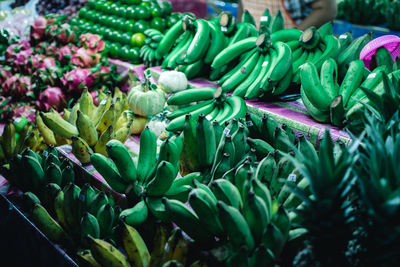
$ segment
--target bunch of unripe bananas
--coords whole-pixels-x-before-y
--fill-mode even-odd
[[[217,121],[210,122],[202,113],[196,123],[190,115],[187,115],[183,131],[183,149],[180,163],[181,174],[199,171],[203,171],[204,181],[208,182],[220,178],[229,170],[236,167],[245,161],[250,156],[252,163],[262,159],[269,153],[277,150],[288,152],[289,148],[288,144],[294,143],[295,139],[293,131],[284,125],[280,126],[275,119],[270,116],[265,115],[261,118],[250,113],[246,113],[245,118],[228,120],[222,127]]]
[[[300,73],[302,85],[301,92],[302,100],[308,111],[313,118],[320,122],[330,122],[334,125],[339,127],[343,125],[346,118],[350,120],[355,120],[358,113],[363,109],[365,104],[371,104],[369,97],[371,91],[380,98],[385,91],[384,76],[388,75],[389,79],[399,76],[397,64],[393,62],[392,56],[386,48],[382,47],[378,49],[373,61],[372,72],[365,68],[363,60],[355,60],[351,62],[345,75],[339,87],[338,80],[338,67],[336,61],[331,58],[324,62],[319,75],[316,66],[312,63],[308,62],[302,66]]]
[[[141,47],[140,52],[140,56],[142,59],[144,64],[148,67],[159,66],[161,63],[161,59],[162,59],[161,55],[157,52],[157,49],[160,43],[164,36],[161,32],[155,29],[148,29],[144,31],[144,33],[147,38],[145,40],[145,44]]]
[[[154,211],[151,207],[154,202],[161,201],[160,197],[165,195],[173,197],[183,192],[170,191],[179,170],[179,159],[182,149],[182,140],[180,136],[172,135],[162,143],[158,158],[156,158],[157,152],[157,142],[156,137],[152,130],[146,127],[141,134],[140,139],[140,146],[138,158],[134,160],[125,146],[119,140],[111,140],[107,143],[106,148],[109,158],[99,153],[93,153],[90,157],[91,162],[96,170],[101,174],[109,185],[116,191],[120,193],[124,193],[127,197],[130,205],[134,205],[132,208],[124,210],[120,215],[121,219],[130,225],[135,226],[140,225],[147,220],[149,211]]]
[[[173,69],[178,68],[179,71],[184,72],[189,79],[202,76],[208,77],[211,63],[219,52],[225,47],[231,43],[237,42],[247,37],[257,35],[257,30],[254,24],[247,22],[237,23],[232,15],[228,13],[221,13],[220,17],[207,21],[203,19],[196,19],[190,16],[185,16],[182,20],[177,23],[166,33],[157,50],[161,56],[165,56],[162,65],[162,69]],[[218,76],[221,70],[218,70],[210,73],[210,77]]]
[[[53,110],[49,112],[42,112],[38,115],[43,122],[43,126],[39,128],[43,136],[48,139],[53,139],[57,135],[72,141],[72,151],[74,155],[82,164],[86,164],[90,162],[90,154],[94,152],[92,151],[106,155],[105,145],[109,140],[114,139],[124,142],[128,139],[135,126],[134,121],[134,115],[128,108],[126,101],[126,96],[118,89],[115,90],[113,98],[109,93],[104,98],[100,98],[98,106],[94,105],[92,97],[86,88],[82,94],[78,102],[72,107],[71,111],[65,110],[63,116]]]
[[[167,101],[167,104],[171,106],[178,106],[178,109],[168,114],[167,117],[170,121],[167,127],[167,131],[179,131],[183,129],[186,114],[190,114],[193,118],[197,119],[200,114],[204,114],[208,120],[213,121],[215,120],[221,124],[234,118],[243,118],[247,110],[246,104],[241,97],[233,96],[228,96],[219,89],[212,87],[199,87],[181,91],[170,96]]]
[[[75,238],[75,242],[80,243],[80,239],[89,234],[96,238],[102,237],[103,238],[110,237],[113,227],[117,221],[118,217],[118,212],[114,210],[114,200],[111,195],[101,192],[87,184],[81,188],[74,184],[76,175],[70,160],[61,158],[54,147],[48,147],[41,156],[28,148],[21,154],[16,155],[10,162],[10,174],[11,182],[26,192],[24,198],[28,204],[27,209],[33,208],[33,204],[43,205],[49,211],[48,213],[56,216],[58,223],[48,217],[44,211],[40,211],[40,206],[34,207],[39,209],[39,214],[45,214],[38,219],[43,218],[40,223],[46,227],[47,226],[62,230],[58,231],[51,231],[50,238],[52,238],[54,233],[59,237],[64,236],[60,231],[69,233],[69,238]],[[48,224],[44,223],[46,219],[50,222]]]
[[[34,151],[39,151],[43,150],[48,146],[44,138],[36,126],[29,123],[27,119],[21,117],[11,121],[7,122],[4,126],[3,132],[0,138],[0,163],[5,163],[11,160],[11,158],[17,154],[21,153],[24,149],[29,148]]]

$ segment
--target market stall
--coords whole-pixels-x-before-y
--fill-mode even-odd
[[[400,38],[396,32],[398,1],[338,1],[339,15],[337,20],[303,30],[285,27],[285,14],[264,9],[259,24],[247,9],[239,18],[235,1],[158,1],[149,0],[93,1],[0,1],[0,178],[0,264],[18,266],[27,261],[35,265],[80,266],[281,266],[397,266],[399,259],[399,178],[400,120],[399,116],[400,94]]]

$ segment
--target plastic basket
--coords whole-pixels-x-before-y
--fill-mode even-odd
[[[369,42],[362,50],[360,54],[360,59],[363,60],[365,66],[369,69],[372,56],[375,55],[376,51],[378,48],[384,46],[392,55],[394,61],[396,57],[400,57],[400,39],[398,36],[392,35],[386,35],[375,39]]]

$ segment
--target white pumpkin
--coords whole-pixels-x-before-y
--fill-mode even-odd
[[[161,73],[160,78],[159,76],[158,84],[161,89],[167,93],[181,91],[187,89],[188,83],[188,81],[186,75],[182,72],[181,72],[173,70],[172,71],[168,71]]]
[[[158,113],[162,111],[165,105],[166,101],[166,94],[154,84],[149,85],[148,83],[144,84],[140,84],[132,88],[128,95],[128,102],[129,106],[133,113],[143,116],[153,115]]]

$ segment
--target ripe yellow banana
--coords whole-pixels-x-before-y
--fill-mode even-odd
[[[94,152],[92,150],[89,146],[83,139],[77,136],[73,136],[71,137],[72,143],[72,152],[77,159],[83,164],[87,164],[90,163],[90,154]]]
[[[90,250],[85,250],[77,253],[78,259],[78,260],[83,266],[96,267],[101,267],[101,266],[95,259],[91,253]]]
[[[78,109],[77,115],[77,119],[76,124],[80,137],[84,139],[88,144],[88,145],[92,147],[93,146],[97,143],[98,139],[98,134],[94,125],[92,121],[89,116],[88,116],[79,110]]]
[[[47,145],[56,145],[57,143],[55,137],[53,133],[44,123],[38,111],[37,110],[35,119],[36,125],[39,131],[43,137]]]
[[[113,127],[111,124],[107,129],[107,130],[102,133],[94,147],[94,151],[103,155],[107,156],[106,147],[107,142],[114,138],[114,132]]]
[[[60,242],[64,237],[64,231],[60,225],[54,220],[46,210],[44,207],[39,204],[35,203],[32,212],[32,219],[37,227],[51,240],[55,242]]]
[[[62,137],[70,139],[72,136],[77,135],[79,134],[78,129],[73,125],[62,118],[59,113],[55,112],[49,112],[45,113],[41,112],[40,114],[43,120],[47,127],[51,129],[55,134],[57,134]]]
[[[101,262],[102,266],[123,267],[129,267],[130,265],[126,258],[119,250],[109,243],[105,241],[100,239],[96,239],[89,236],[87,238],[90,249],[93,256],[97,262]]]
[[[147,267],[150,260],[150,255],[146,245],[143,240],[139,233],[138,233],[136,229],[122,222],[121,227],[122,241],[129,260],[134,266],[143,267]]]
[[[93,111],[95,107],[93,103],[93,99],[87,88],[85,88],[79,100],[80,108],[79,110],[83,113],[90,118],[92,118]]]
[[[108,110],[105,111],[100,121],[97,125],[96,128],[99,136],[100,135],[111,125],[114,125],[116,121],[115,106],[114,104],[111,104]]]

